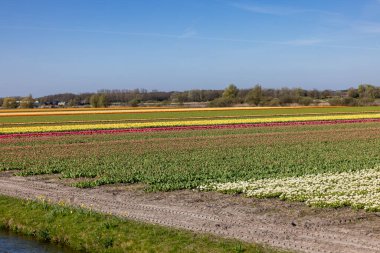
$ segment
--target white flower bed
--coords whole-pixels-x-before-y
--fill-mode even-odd
[[[355,172],[333,173],[327,173],[315,175],[307,175],[300,177],[294,177],[278,179],[267,179],[247,181],[243,181],[232,183],[215,183],[208,185],[199,187],[200,190],[210,190],[227,193],[242,193],[249,197],[264,198],[272,198],[277,197],[284,200],[302,201],[311,206],[328,207],[335,207],[350,206],[356,208],[361,208],[371,211],[380,211],[380,167],[369,170],[363,170]]]

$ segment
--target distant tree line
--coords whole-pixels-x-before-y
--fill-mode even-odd
[[[264,88],[260,85],[256,85],[250,89],[239,89],[233,83],[223,90],[202,90],[198,89],[185,91],[172,91],[168,92],[155,90],[149,91],[144,89],[124,90],[100,90],[96,93],[88,93],[76,94],[70,93],[58,94],[35,98],[30,95],[27,97],[14,97],[0,98],[0,104],[4,108],[26,108],[41,107],[45,106],[49,107],[76,107],[80,106],[105,107],[112,105],[122,105],[137,106],[149,104],[156,104],[167,105],[169,104],[182,105],[186,103],[203,103],[203,105],[218,107],[230,106],[242,104],[247,104],[253,106],[282,106],[298,104],[306,106],[316,104],[327,103],[331,105],[343,105],[356,106],[380,104],[380,87],[368,84],[362,84],[355,88],[351,88],[347,90],[308,90],[300,88],[288,88],[272,89]]]
[[[332,105],[359,106],[364,105],[372,105],[380,103],[377,99],[380,99],[380,88],[372,85],[366,84],[359,85],[358,88],[351,88],[347,90],[342,90],[338,91],[334,90],[325,90],[321,91],[316,89],[310,90],[306,90],[301,88],[297,88],[265,89],[260,85],[255,85],[252,89],[248,89],[239,90],[235,85],[231,84],[223,92],[222,96],[210,102],[210,106],[228,106],[245,103],[254,106],[284,106],[294,104],[306,106],[313,104],[328,103]]]
[[[12,97],[0,98],[0,103],[4,109],[5,108],[11,109],[14,108],[23,108],[25,109],[30,108],[34,108],[34,105],[35,101],[32,96],[32,95],[27,96],[29,97],[22,97],[24,98],[16,97]]]

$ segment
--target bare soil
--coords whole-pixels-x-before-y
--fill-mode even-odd
[[[276,199],[262,200],[210,192],[183,191],[152,193],[145,193],[141,185],[126,186],[122,185],[105,186],[91,189],[80,189],[67,186],[55,176],[23,177],[16,177],[10,172],[0,173],[0,194],[27,199],[35,199],[42,196],[54,202],[62,201],[74,206],[86,206],[100,212],[113,214],[125,218],[203,233],[207,233],[228,238],[234,238],[248,242],[265,244],[273,247],[300,252],[329,252],[362,253],[380,252],[380,214],[346,208],[334,209],[328,208],[322,209],[308,207],[302,203],[284,202]]]

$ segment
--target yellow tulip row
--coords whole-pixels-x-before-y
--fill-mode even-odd
[[[69,131],[97,130],[104,129],[126,129],[139,128],[162,127],[194,126],[226,125],[229,124],[248,124],[263,123],[286,122],[309,121],[339,120],[377,119],[380,119],[380,113],[372,114],[339,115],[302,116],[286,117],[253,118],[220,119],[214,120],[200,120],[178,121],[168,121],[146,122],[123,123],[103,124],[91,124],[55,125],[32,126],[0,127],[0,134],[23,133],[50,132]]]
[[[297,116],[310,116],[337,115],[360,114],[379,113],[376,111],[364,111],[360,113],[352,112],[345,112],[323,113],[313,113],[287,114],[275,114],[261,115],[257,115],[251,114],[253,115],[235,116],[202,116],[186,117],[180,118],[182,121],[187,120],[199,120],[226,119],[247,118],[251,117],[260,118],[276,117]],[[65,124],[73,124],[78,123],[76,124],[103,123],[117,123],[140,122],[165,121],[173,121],[173,118],[167,118],[161,117],[163,118],[147,119],[142,118],[136,119],[127,119],[105,120],[93,120],[89,121],[83,120],[78,120],[64,121]],[[29,125],[27,126],[36,125],[57,125],[62,124],[62,122],[56,121],[42,122],[44,121],[37,121],[35,122],[12,122],[10,123],[6,122],[4,123],[0,122],[0,126],[24,126]]]

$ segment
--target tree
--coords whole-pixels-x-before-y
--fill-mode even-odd
[[[17,102],[15,98],[14,98],[6,97],[8,98],[4,98],[3,101],[2,107],[5,108],[10,109],[17,108]]]
[[[106,107],[108,106],[108,102],[107,98],[105,94],[93,94],[90,98],[90,105],[93,107],[97,108],[102,107]]]
[[[307,92],[307,96],[312,98],[315,99],[319,99],[320,97],[320,92],[318,90],[314,89],[312,90],[311,90]]]
[[[300,97],[298,101],[299,104],[305,106],[309,106],[313,101],[314,100],[310,97]]]
[[[357,89],[351,88],[347,91],[347,95],[352,98],[357,98],[359,97],[359,93]]]
[[[74,97],[76,98],[71,99],[68,101],[68,105],[69,107],[73,107],[79,105],[80,101],[78,97]]]
[[[293,103],[295,102],[295,100],[293,92],[288,88],[282,88],[278,91],[278,95],[277,96],[279,100],[281,105],[283,105]]]
[[[209,106],[212,107],[226,107],[231,106],[234,102],[234,100],[230,98],[228,98],[220,97],[215,99],[210,102],[209,101]]]
[[[170,99],[172,102],[181,104],[181,105],[185,102],[187,101],[188,96],[183,92],[173,92],[175,93],[171,94]]]
[[[303,88],[294,88],[293,91],[294,96],[297,100],[300,96],[301,97],[307,96],[307,91],[302,89]]]
[[[127,103],[131,106],[134,107],[138,107],[138,106],[141,101],[139,99],[135,98],[131,100]]]
[[[324,99],[325,99],[333,97],[333,91],[329,90],[323,90],[320,95],[322,96],[319,98]]]
[[[200,90],[192,90],[188,91],[188,100],[192,102],[201,102],[203,99],[203,92]]]
[[[365,97],[366,89],[366,85],[361,84],[361,85],[358,86],[358,92],[360,97]]]
[[[251,105],[259,105],[263,97],[262,87],[259,85],[257,85],[249,91],[245,98],[245,102]]]
[[[33,95],[29,95],[28,97],[23,98],[20,102],[20,108],[32,108],[34,107],[34,103],[35,101],[32,96]]]
[[[228,99],[235,99],[237,96],[239,91],[237,87],[233,84],[230,84],[224,91],[222,97]]]
[[[267,104],[267,105],[272,106],[280,106],[280,100],[278,98],[274,98],[270,100]]]
[[[359,97],[362,98],[369,98],[374,99],[380,96],[378,88],[372,85],[368,84],[360,84],[358,88]]]
[[[108,106],[108,102],[107,97],[105,94],[102,94],[98,95],[98,107],[106,107]]]
[[[238,95],[239,91],[237,87],[233,84],[230,84],[224,91],[222,94],[222,97],[219,97],[213,100],[209,103],[209,106],[214,107],[223,107],[230,106],[235,103],[238,102]]]
[[[90,103],[91,107],[97,108],[98,106],[99,108],[98,104],[99,96],[96,94],[95,94],[91,96],[90,99]]]

